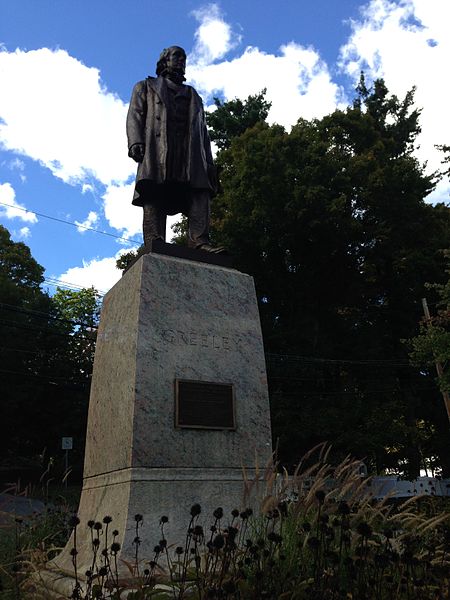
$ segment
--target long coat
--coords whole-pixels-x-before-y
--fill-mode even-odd
[[[168,150],[167,125],[168,111],[168,90],[166,80],[162,77],[149,77],[134,86],[127,116],[127,126],[128,148],[137,143],[145,144],[146,149],[144,159],[138,166],[133,204],[141,206],[150,199],[145,197],[148,189],[155,184],[162,184],[166,182],[166,162]],[[197,92],[191,86],[186,86],[190,91],[186,164],[187,183],[192,188],[215,191],[214,169],[209,136],[207,130],[202,101]]]

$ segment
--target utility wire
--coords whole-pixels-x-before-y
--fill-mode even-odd
[[[12,323],[9,321],[5,321],[0,319],[0,324],[12,329],[18,329],[36,332],[43,334],[43,333],[48,334],[52,336],[63,337],[68,338],[74,340],[80,340],[84,339],[92,342],[93,340],[90,336],[81,335],[78,333],[75,335],[67,333],[63,333],[56,331],[52,330],[48,331],[49,330],[44,331],[43,328],[34,327],[27,325]]]
[[[296,355],[291,355],[267,353],[265,358],[269,361],[272,361],[279,364],[300,361],[306,363],[322,363],[320,362],[331,364],[347,364],[370,365],[381,364],[379,365],[389,364],[393,366],[411,366],[409,362],[396,359],[370,359],[364,360],[342,359],[334,359],[324,358],[308,357]]]
[[[44,278],[45,283],[54,287],[65,288],[74,291],[80,291],[86,289],[90,289],[91,286],[88,288],[70,282],[66,282],[58,279],[50,278]],[[100,298],[102,298],[107,292],[99,290],[97,288],[93,288],[98,292]]]
[[[46,312],[20,307],[15,306],[0,302],[0,309],[5,309],[10,311],[23,314],[28,314],[41,318],[49,319],[78,326],[84,326],[88,327],[92,329],[97,329],[97,326],[89,322],[78,321],[73,319],[69,319],[56,316]]]
[[[11,375],[16,375],[22,377],[27,377],[41,380],[59,387],[68,388],[72,388],[81,389],[81,387],[85,388],[88,381],[83,379],[71,380],[67,377],[52,377],[29,372],[21,372],[4,369],[0,369],[0,374]],[[59,381],[65,382],[68,385],[62,385],[57,383],[57,379]],[[90,379],[90,375],[89,375],[87,379]]]
[[[270,367],[285,366],[291,363],[316,364],[345,364],[367,366],[379,366],[404,367],[413,368],[411,364],[407,361],[402,361],[398,359],[371,359],[363,360],[322,358],[297,355],[270,353],[265,353],[266,360]],[[22,307],[18,307],[0,302],[0,308],[43,318],[48,318],[72,324],[78,326],[86,326],[92,329],[97,329],[97,327],[91,323],[56,317],[52,314],[41,311],[37,311]],[[22,328],[28,328],[22,324],[16,326]],[[14,324],[8,323],[6,324],[14,326]],[[36,330],[35,327],[30,329]]]
[[[23,211],[24,212],[33,214],[37,216],[76,227],[79,229],[82,229],[111,237],[117,239],[121,240],[129,244],[141,244],[142,242],[135,240],[131,238],[124,238],[108,232],[103,231],[76,223],[74,222],[58,218],[48,215],[13,205],[4,202],[0,202],[0,206],[1,205]]]

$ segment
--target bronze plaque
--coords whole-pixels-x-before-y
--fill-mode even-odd
[[[175,426],[181,428],[189,428],[231,430],[235,429],[234,393],[232,384],[221,384],[209,382],[182,380],[176,380],[175,384],[176,396],[176,403]]]

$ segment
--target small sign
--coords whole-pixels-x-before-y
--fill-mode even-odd
[[[73,448],[73,438],[71,437],[63,437],[62,440],[62,449],[65,450],[72,450]]]
[[[175,380],[175,389],[176,408],[175,413],[175,426],[179,428],[230,430],[236,429],[235,418],[235,411],[234,392],[232,384],[228,384],[185,380]]]

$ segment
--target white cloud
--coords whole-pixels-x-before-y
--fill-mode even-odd
[[[38,221],[37,217],[34,213],[26,211],[25,206],[15,201],[15,190],[9,182],[0,184],[0,203],[5,203],[0,205],[0,216],[10,219],[17,218],[23,221],[31,223],[35,223]],[[7,207],[3,204],[9,205]]]
[[[93,193],[95,192],[94,187],[92,184],[88,184],[86,183],[82,185],[82,194],[84,194],[88,192]]]
[[[247,46],[239,57],[218,62],[242,39],[224,19],[217,4],[211,4],[194,14],[199,21],[199,26],[195,34],[196,43],[192,54],[188,57],[187,78],[208,102],[215,95],[222,95],[227,99],[238,97],[243,99],[266,88],[266,98],[273,104],[267,120],[272,123],[276,122],[290,128],[301,117],[308,119],[323,116],[336,108],[342,96],[342,90],[332,81],[327,67],[316,50],[310,47],[306,48],[292,41],[282,46],[277,55],[264,52],[257,47]]]
[[[80,233],[84,233],[86,230],[86,228],[91,228],[98,220],[98,214],[93,211],[90,211],[87,217],[83,222],[75,221],[77,228]]]
[[[205,63],[207,64],[223,57],[241,41],[241,36],[233,32],[232,28],[223,18],[220,8],[215,2],[204,6],[192,13],[200,23],[195,33],[195,45],[191,57],[196,62],[200,64]]]
[[[24,227],[19,230],[19,237],[24,240],[29,238],[31,234],[31,231],[29,227]]]
[[[16,170],[24,172],[25,168],[25,163],[17,157],[13,159],[8,161],[3,161],[1,165],[5,165],[9,170],[14,171]]]
[[[86,66],[63,50],[53,50],[42,48],[38,50],[9,52],[5,49],[0,49],[0,142],[4,148],[24,155],[38,161],[66,183],[84,183],[86,178],[93,177],[104,184],[126,181],[135,169],[126,152],[125,122],[127,106],[118,96],[107,91],[100,81],[99,69]]]
[[[111,227],[123,232],[121,235],[125,238],[131,238],[138,235],[142,232],[142,208],[131,205],[134,189],[134,182],[131,184],[117,185],[113,184],[108,186],[103,196],[105,216]]]
[[[422,109],[420,121],[422,128],[418,141],[420,147],[417,151],[417,156],[422,162],[428,161],[429,171],[440,169],[441,154],[434,148],[435,144],[448,144],[450,137],[450,121],[447,117],[450,92],[450,79],[445,75],[450,61],[450,38],[448,34],[448,24],[450,20],[450,2],[446,0],[404,0],[397,2],[390,0],[372,0],[363,8],[361,20],[352,22],[352,34],[348,42],[341,50],[341,64],[346,73],[357,79],[362,69],[369,78],[383,77],[389,90],[401,98],[414,86],[416,86],[415,104]],[[445,197],[444,188],[441,184],[440,188]]]
[[[273,103],[267,120],[291,127],[300,117],[308,119],[322,116],[334,110],[339,103],[342,93],[338,85],[332,82],[327,66],[321,59],[319,53],[311,48],[306,48],[293,42],[281,47],[278,55],[268,54],[255,47],[247,47],[241,56],[231,60],[209,65],[195,64],[188,67],[187,74],[192,83],[204,97],[209,98],[213,95],[222,93],[226,99],[244,98],[267,88],[266,98]]]
[[[121,249],[114,257],[101,258],[93,258],[90,260],[82,260],[82,267],[74,267],[70,268],[59,276],[54,278],[62,283],[69,282],[73,285],[85,288],[93,286],[102,294],[106,293],[122,276],[122,272],[116,268],[116,261],[122,254],[131,250],[136,250],[136,248]]]
[[[105,216],[111,226],[121,231],[124,238],[133,238],[138,241],[141,239],[143,214],[142,208],[132,205],[132,201],[134,189],[134,181],[132,184],[122,185],[114,185],[108,186],[103,196]],[[166,240],[170,241],[173,236],[171,225],[180,219],[180,215],[168,216],[166,230]]]

